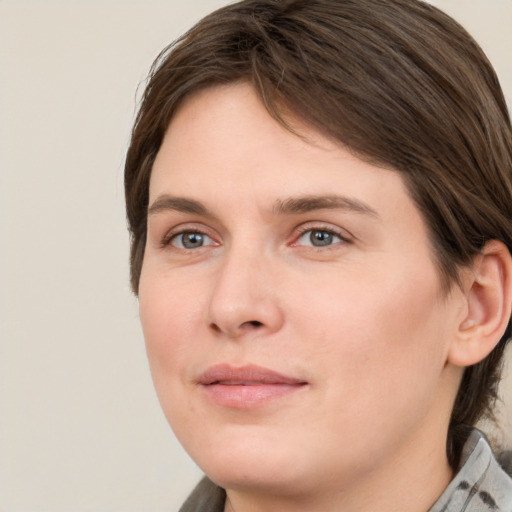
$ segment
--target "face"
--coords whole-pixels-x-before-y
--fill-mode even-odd
[[[361,161],[337,144],[297,121],[302,138],[284,129],[270,117],[249,85],[237,84],[208,89],[189,98],[173,118],[155,162],[151,178],[148,235],[140,283],[140,312],[154,383],[165,414],[183,446],[210,477],[226,488],[280,489],[290,493],[324,488],[332,484],[349,486],[396,466],[403,470],[405,461],[444,457],[444,440],[455,384],[447,374],[446,355],[455,326],[462,316],[458,293],[443,294],[423,221],[398,174]]]

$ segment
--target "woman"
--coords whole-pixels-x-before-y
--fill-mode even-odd
[[[311,511],[367,510],[448,511],[512,510],[512,481],[500,467],[475,423],[492,411],[503,353],[510,334],[512,296],[512,135],[507,109],[496,76],[480,48],[457,23],[430,5],[414,0],[245,0],[214,12],[162,53],[154,65],[133,131],[125,169],[127,209],[131,238],[131,285],[137,295],[153,378],[164,412],[181,443],[207,476],[183,507],[182,511]]]

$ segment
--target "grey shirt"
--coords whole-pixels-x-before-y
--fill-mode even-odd
[[[440,497],[428,512],[512,512],[512,478],[505,473],[496,460],[489,445],[482,433],[475,429],[473,430],[464,447],[461,458],[461,464],[458,472]],[[205,477],[198,485],[178,512],[223,512],[226,492]]]
[[[512,479],[505,473],[496,460],[489,445],[482,433],[475,429],[471,434],[463,449],[460,469],[441,496],[428,512],[512,512]]]

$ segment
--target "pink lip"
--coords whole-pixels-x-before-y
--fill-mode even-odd
[[[217,404],[225,407],[241,409],[258,407],[268,402],[302,389],[308,383],[299,379],[283,375],[272,370],[254,365],[249,365],[241,367],[235,367],[225,364],[211,366],[199,377],[198,382],[203,388],[208,398]]]

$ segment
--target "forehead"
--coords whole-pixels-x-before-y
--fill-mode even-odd
[[[287,129],[268,113],[254,89],[247,82],[205,88],[187,97],[177,110],[166,132],[165,137],[155,161],[151,178],[150,195],[154,197],[156,187],[162,180],[193,184],[199,190],[214,186],[219,189],[228,182],[239,181],[245,185],[255,187],[262,186],[270,174],[274,190],[280,186],[291,192],[307,174],[310,186],[320,189],[314,192],[333,192],[328,175],[332,177],[352,174],[351,187],[355,192],[371,183],[383,187],[385,182],[395,181],[400,189],[407,194],[399,173],[364,162],[339,142],[322,134],[304,121],[292,115],[286,115]],[[201,178],[199,184],[196,180],[200,174]]]

